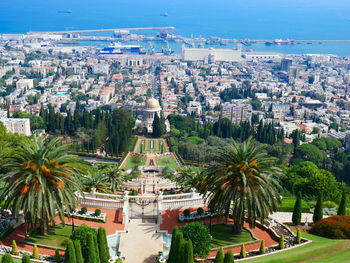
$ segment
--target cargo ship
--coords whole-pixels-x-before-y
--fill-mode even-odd
[[[112,44],[97,51],[97,54],[123,54],[124,51],[139,52],[143,53],[142,47],[139,45],[125,45],[119,42]]]
[[[101,55],[108,55],[119,54],[123,54],[123,53],[120,49],[114,48],[106,47],[96,51],[96,54]]]

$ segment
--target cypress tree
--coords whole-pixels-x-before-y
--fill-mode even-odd
[[[299,191],[297,195],[297,198],[294,206],[292,218],[292,221],[294,225],[300,225],[301,221],[302,210],[302,198],[301,191]]]
[[[178,233],[175,241],[174,260],[172,263],[180,263],[181,261],[181,244],[183,240],[183,234],[180,230]]]
[[[74,240],[74,244],[76,256],[76,262],[79,263],[84,263],[84,261],[82,253],[81,245],[79,240]]]
[[[39,259],[39,252],[36,244],[34,244],[33,249],[33,258],[35,259]]]
[[[279,249],[284,249],[285,248],[284,241],[284,236],[285,235],[281,234],[279,242]]]
[[[246,256],[245,246],[243,243],[241,247],[240,256],[241,258],[245,258]]]
[[[234,263],[234,256],[231,251],[232,250],[228,250],[225,255],[224,259],[224,263]]]
[[[60,263],[61,261],[61,257],[59,253],[59,251],[56,247],[55,252],[54,260],[56,263]]]
[[[101,263],[100,260],[99,246],[98,244],[96,231],[93,235],[94,245],[96,257],[96,261],[97,263]]]
[[[30,263],[31,261],[30,260],[30,256],[26,253],[25,252],[22,256],[22,263]]]
[[[322,219],[323,217],[323,198],[322,191],[318,196],[317,202],[315,208],[313,216],[313,222],[315,223]]]
[[[224,263],[224,253],[222,247],[217,251],[217,252],[214,263]]]
[[[107,242],[106,231],[103,227],[99,227],[98,230],[98,240],[100,259],[101,263],[107,263],[110,257],[109,252],[109,250]]]
[[[259,252],[261,254],[265,254],[265,242],[266,241],[262,240],[261,241]]]
[[[345,192],[343,192],[341,202],[340,202],[338,210],[337,215],[346,215],[346,196]]]
[[[154,138],[158,138],[162,136],[162,131],[161,122],[159,117],[157,113],[156,113],[154,118],[152,126],[153,130],[153,136]]]
[[[85,255],[85,262],[88,263],[97,263],[97,259],[96,250],[95,244],[93,236],[93,233],[88,233],[88,237],[87,235],[88,241],[88,246],[87,255]]]
[[[175,246],[176,242],[177,241],[175,241],[178,234],[178,230],[179,231],[177,226],[174,226],[172,233],[172,237],[170,249],[169,253],[169,257],[168,257],[170,262],[172,262],[173,261],[175,257],[175,253],[178,253],[175,251],[176,245]]]
[[[12,256],[8,253],[6,253],[2,258],[2,259],[1,263],[12,263],[14,262]]]
[[[15,240],[13,240],[12,243],[12,247],[11,254],[14,255],[18,255],[18,250]]]
[[[190,238],[187,242],[187,261],[185,262],[190,263],[194,263],[193,250],[192,240],[191,242]]]
[[[297,230],[296,241],[296,243],[299,244],[301,243],[301,231],[299,227]]]
[[[67,243],[67,245],[66,249],[64,262],[67,263],[76,263],[76,257],[74,245],[72,240],[70,238]]]
[[[182,238],[180,242],[179,247],[178,257],[176,263],[187,263],[186,260],[187,241]]]

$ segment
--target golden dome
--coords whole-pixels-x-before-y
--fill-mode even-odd
[[[157,99],[151,98],[152,99],[148,99],[146,102],[146,109],[159,109],[160,107],[159,101]]]

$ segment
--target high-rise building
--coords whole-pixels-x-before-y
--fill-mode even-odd
[[[292,65],[292,60],[290,59],[283,59],[281,62],[281,71],[286,71],[287,73],[289,69]]]
[[[248,102],[248,100],[232,100],[231,102],[227,102],[222,104],[221,109],[221,118],[226,118],[230,119],[232,123],[237,124],[241,124],[239,123],[247,121],[251,122],[252,112],[252,107]]]

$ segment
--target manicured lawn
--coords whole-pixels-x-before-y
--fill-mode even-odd
[[[123,169],[125,170],[125,171],[133,168],[139,166],[144,166],[146,162],[146,159],[134,157],[135,156],[131,156],[127,162]]]
[[[67,241],[71,235],[72,233],[72,226],[68,225],[62,226],[64,225],[60,224],[55,227],[50,228],[48,235],[43,236],[38,234],[31,234],[30,237],[25,240],[26,241],[40,245],[43,245],[51,247],[55,247],[65,249]]]
[[[216,247],[225,246],[233,244],[238,244],[247,242],[252,241],[254,240],[250,233],[246,230],[244,228],[242,232],[240,235],[236,235],[232,234],[232,229],[231,227],[224,224],[220,224],[216,225],[212,225],[212,247]]]
[[[145,140],[141,140],[139,144],[138,148],[137,152],[138,150],[138,153],[141,153],[141,147],[143,146],[144,151],[145,153],[145,149],[146,145],[145,147],[146,143],[145,145]]]
[[[179,168],[176,162],[172,156],[170,157],[163,158],[161,159],[157,159],[157,162],[158,166],[168,167],[172,169],[179,170]]]
[[[283,197],[281,207],[280,205],[277,209],[277,211],[284,212],[293,212],[294,206],[296,199],[295,197]],[[308,203],[307,202],[303,200],[302,203],[302,211],[305,212],[309,212],[310,208]]]
[[[302,236],[313,241],[312,243],[293,249],[283,252],[278,253],[274,255],[264,257],[256,259],[248,260],[247,262],[255,263],[260,263],[264,262],[269,263],[278,263],[283,262],[283,263],[306,262],[316,262],[320,263],[322,262],[326,263],[335,262],[350,262],[350,240],[334,240],[321,237],[305,233],[302,233]]]

